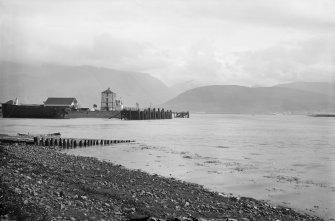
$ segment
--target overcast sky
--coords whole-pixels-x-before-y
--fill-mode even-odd
[[[0,0],[0,59],[18,61],[102,66],[122,70],[128,70],[149,73],[169,85],[192,80],[199,84],[237,84],[253,86],[258,85],[264,86],[293,81],[335,81],[335,0],[177,0],[145,0],[141,1],[131,0],[89,0],[85,1],[69,0]]]

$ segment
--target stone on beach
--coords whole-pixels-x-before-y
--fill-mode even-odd
[[[153,175],[137,170],[130,170],[118,165],[100,161],[94,158],[68,155],[60,152],[54,147],[46,147],[27,145],[0,145],[1,163],[0,171],[1,177],[1,192],[2,196],[0,209],[1,219],[9,218],[16,219],[47,220],[55,219],[70,220],[183,220],[278,220],[323,220],[316,217],[298,213],[290,209],[281,207],[274,208],[265,202],[243,197],[238,199],[221,194],[209,191],[199,185]]]

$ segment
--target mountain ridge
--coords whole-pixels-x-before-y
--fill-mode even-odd
[[[1,73],[0,78],[0,100],[3,102],[17,97],[24,103],[41,103],[49,97],[76,97],[82,106],[90,107],[94,104],[100,105],[100,93],[104,90],[110,87],[123,102],[125,106],[135,106],[137,102],[143,107],[158,104],[168,100],[173,96],[168,88],[164,83],[148,74],[136,72],[121,71],[102,67],[86,66],[71,66],[50,64],[36,65],[32,65],[13,62],[7,62],[1,61],[0,68]]]
[[[209,86],[205,86],[192,89],[185,92],[165,103],[164,106],[179,111],[184,111],[188,110],[192,112],[221,113],[274,113],[281,112],[299,113],[322,112],[335,112],[335,103],[333,97],[318,93],[289,88],[277,87],[261,87],[253,88],[236,85],[213,85]]]

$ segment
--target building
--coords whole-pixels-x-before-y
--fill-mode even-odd
[[[44,102],[44,106],[56,106],[72,108],[73,109],[77,109],[78,107],[78,103],[76,99],[77,98],[49,98]]]
[[[116,101],[116,111],[121,111],[123,109],[123,105],[121,99],[117,100]]]
[[[109,87],[108,89],[102,92],[101,93],[101,111],[109,111],[116,110],[116,93],[112,92]]]

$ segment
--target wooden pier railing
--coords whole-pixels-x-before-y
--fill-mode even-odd
[[[121,111],[121,120],[147,120],[166,119],[172,119],[172,111],[170,110],[166,110],[158,108],[159,109],[153,108],[154,109],[149,108],[141,110],[139,109],[137,109],[126,108]]]

